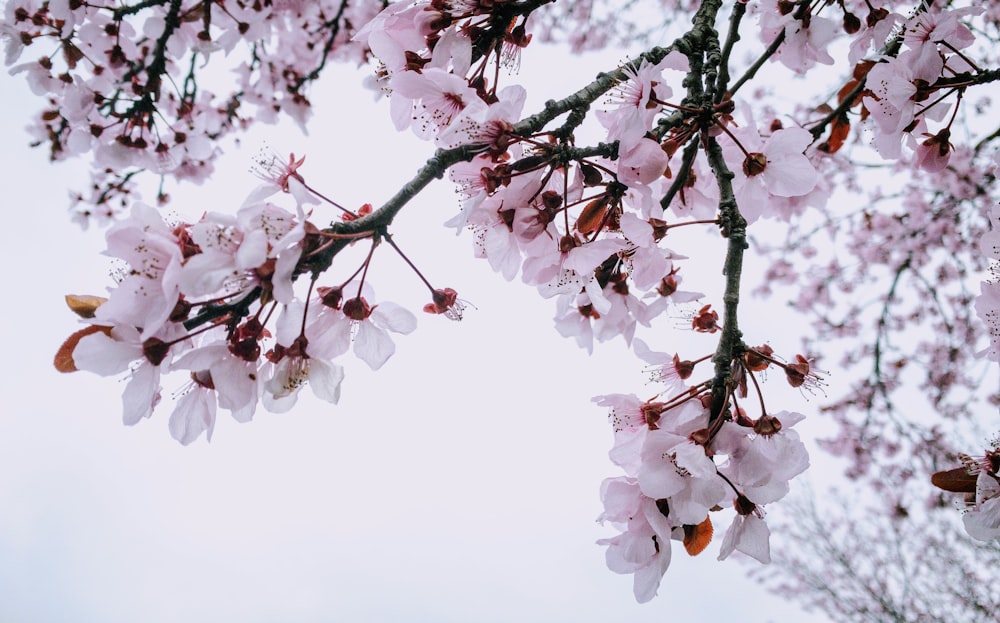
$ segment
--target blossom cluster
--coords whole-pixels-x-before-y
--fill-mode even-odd
[[[634,574],[634,594],[639,603],[652,599],[671,560],[671,540],[680,540],[690,556],[701,553],[713,536],[713,513],[731,507],[735,514],[721,542],[719,560],[725,559],[737,550],[763,563],[770,563],[769,531],[762,506],[780,500],[789,490],[789,481],[809,467],[808,453],[792,427],[805,416],[785,411],[750,418],[741,407],[733,414],[712,415],[712,398],[706,382],[687,385],[683,379],[690,378],[696,364],[649,350],[637,340],[642,357],[651,364],[664,387],[658,397],[644,401],[633,395],[618,394],[595,397],[595,402],[610,409],[609,417],[615,437],[610,457],[626,474],[605,480],[601,489],[605,510],[598,520],[611,523],[621,534],[599,542],[608,546],[606,557],[611,571]],[[772,365],[770,350],[762,346],[733,362],[743,379]],[[816,376],[800,366],[804,359],[798,364],[773,363],[784,368],[790,383]]]
[[[5,62],[15,74],[23,75],[34,93],[46,98],[46,105],[29,128],[37,144],[45,145],[53,161],[88,154],[93,160],[91,190],[78,195],[73,217],[83,225],[93,221],[103,224],[125,213],[138,193],[135,177],[140,170],[179,180],[203,181],[212,174],[221,138],[256,121],[273,122],[283,113],[304,126],[312,112],[307,90],[328,60],[362,62],[364,51],[350,40],[357,26],[366,22],[383,6],[377,0],[253,2],[208,3],[185,0],[134,3],[15,0],[5,3],[0,33],[5,45]],[[232,78],[218,79],[205,66],[223,56],[231,58]],[[213,92],[205,83],[226,86],[230,92]],[[168,199],[162,191],[157,200]]]
[[[693,301],[701,295],[678,290],[681,257],[662,245],[669,230],[684,223],[717,223],[719,191],[711,168],[697,159],[678,194],[670,163],[680,147],[696,140],[702,128],[691,118],[665,131],[658,124],[677,108],[672,84],[679,86],[690,68],[687,57],[677,51],[640,59],[621,68],[595,116],[603,130],[602,142],[595,148],[576,148],[569,134],[583,119],[553,131],[528,134],[518,124],[526,92],[516,84],[501,89],[486,76],[497,75],[531,41],[516,13],[504,12],[505,4],[408,2],[391,5],[357,34],[379,61],[379,84],[390,101],[393,121],[399,130],[408,129],[443,148],[471,145],[478,153],[471,160],[452,166],[449,173],[462,192],[461,212],[447,225],[473,230],[476,254],[508,280],[518,276],[546,297],[558,297],[556,328],[591,353],[594,342],[621,336],[629,343],[639,326],[647,327],[673,303]],[[791,212],[790,202],[819,204],[827,195],[811,159],[804,154],[812,140],[808,130],[770,125],[763,136],[746,110],[747,126],[738,128],[727,113],[732,105],[725,103],[711,117],[713,132],[727,132],[725,159],[736,175],[736,197],[748,220]],[[476,57],[481,49],[495,52]],[[673,193],[674,201],[660,200]]]
[[[102,375],[125,375],[128,380],[123,392],[123,420],[128,426],[150,417],[161,402],[161,377],[172,371],[188,375],[190,380],[174,393],[174,407],[169,419],[170,434],[185,446],[204,434],[210,441],[218,409],[228,410],[237,422],[251,421],[259,403],[270,412],[286,412],[296,403],[300,390],[307,385],[318,398],[336,405],[345,373],[339,359],[350,351],[373,370],[382,367],[396,350],[390,333],[409,334],[417,326],[413,313],[391,301],[377,300],[366,273],[379,238],[371,233],[343,238],[312,225],[302,207],[317,202],[298,169],[303,163],[292,155],[287,164],[265,159],[270,168],[259,171],[268,180],[252,192],[234,216],[210,211],[196,222],[166,223],[156,209],[136,202],[129,216],[116,222],[107,232],[107,253],[121,262],[108,297],[71,296],[66,299],[88,326],[71,335],[57,356],[56,367],[63,371],[86,370]],[[347,280],[323,285],[320,277],[324,254],[343,241],[370,241],[372,251]],[[431,289],[431,300],[423,310],[459,320],[464,306],[451,288]],[[294,214],[267,200],[280,189],[297,198],[298,208]],[[295,280],[312,272],[307,294],[296,291]],[[363,216],[365,210],[345,215],[347,221]]]
[[[679,292],[678,257],[660,244],[681,223],[716,223],[720,191],[711,169],[699,160],[676,201],[660,201],[676,183],[670,170],[672,156],[709,129],[724,139],[723,159],[735,173],[733,192],[748,221],[792,211],[783,205],[814,192],[820,178],[806,151],[813,138],[806,129],[771,124],[762,137],[749,112],[742,128],[733,122],[731,101],[714,107],[706,121],[692,117],[665,129],[657,125],[680,107],[672,91],[690,71],[688,58],[676,50],[624,66],[595,115],[603,131],[601,145],[592,150],[578,148],[563,131],[526,135],[518,121],[525,93],[517,85],[499,89],[483,79],[487,62],[502,68],[517,42],[503,41],[509,50],[470,66],[472,50],[505,48],[479,45],[466,27],[433,29],[459,21],[434,3],[409,3],[391,7],[360,32],[382,63],[379,75],[398,129],[406,129],[445,148],[471,144],[479,152],[469,162],[453,165],[450,174],[463,191],[462,211],[448,225],[473,229],[477,253],[508,280],[518,275],[546,297],[558,296],[556,328],[590,352],[594,341],[620,336],[631,344],[638,326],[649,326],[670,300],[676,303],[695,300],[700,294]],[[809,458],[791,427],[802,417],[796,413],[762,414],[759,420],[710,412],[705,383],[688,390],[676,375],[666,391],[679,402],[671,404],[644,402],[631,395],[608,395],[594,400],[611,408],[617,436],[611,459],[627,473],[602,485],[606,511],[601,517],[622,531],[606,541],[608,566],[615,572],[635,574],[635,597],[640,601],[651,600],[670,560],[671,538],[683,540],[690,551],[700,551],[713,535],[709,511],[724,505],[736,508],[736,517],[723,539],[721,559],[738,550],[769,563],[768,532],[760,506],[780,499],[788,491],[788,481],[806,468]],[[706,306],[692,322],[697,331],[717,332],[718,316]],[[640,339],[634,341],[637,351],[656,358]]]
[[[629,341],[638,325],[648,326],[654,317],[667,309],[668,298],[678,303],[698,295],[678,291],[677,257],[659,244],[669,228],[651,185],[660,185],[669,158],[658,142],[646,137],[671,92],[665,73],[672,69],[678,83],[687,62],[678,52],[624,70],[626,80],[611,94],[608,107],[599,117],[616,149],[578,150],[564,138],[517,134],[525,93],[517,84],[500,89],[485,77],[506,66],[531,39],[520,26],[519,16],[504,12],[506,4],[462,3],[446,5],[425,2],[393,4],[358,33],[379,61],[379,83],[390,100],[393,121],[400,130],[408,129],[446,149],[469,144],[478,152],[472,160],[454,165],[448,173],[463,193],[461,212],[447,224],[473,230],[476,253],[508,280],[518,275],[546,297],[558,297],[557,329],[591,351],[594,339],[605,340],[622,334]],[[702,208],[701,212],[714,217],[713,208]],[[476,58],[481,48],[494,52]]]
[[[990,468],[981,468],[976,477],[975,491],[963,516],[963,524],[969,535],[978,540],[987,541],[1000,538],[1000,477],[997,466],[990,465]]]
[[[945,486],[938,482],[933,483],[944,489],[967,494],[967,504],[964,509],[963,520],[967,533],[974,538],[984,541],[1000,538],[1000,443],[994,442],[991,448],[986,450],[981,460],[976,461],[964,455],[966,466],[950,472],[961,478],[967,486],[959,488]],[[992,278],[981,283],[981,292],[975,301],[975,309],[979,319],[985,326],[988,332],[989,344],[980,354],[994,362],[1000,362],[1000,280],[996,274],[1000,253],[1000,205],[991,207],[989,215],[990,228],[980,239],[980,251],[991,263]],[[934,478],[939,478],[942,474],[938,473]],[[996,157],[1000,160],[1000,152]]]
[[[887,509],[914,504],[901,493],[916,480],[929,505],[940,496],[927,488],[926,476],[943,456],[955,456],[954,442],[968,429],[968,421],[993,412],[995,388],[984,382],[983,343],[995,344],[992,323],[977,320],[995,315],[995,304],[985,283],[977,299],[981,271],[988,268],[990,253],[979,243],[995,225],[989,211],[998,201],[995,123],[989,100],[995,98],[997,50],[986,35],[998,21],[998,8],[991,3],[845,3],[842,25],[850,44],[848,79],[829,86],[837,94],[821,107],[800,108],[796,118],[822,120],[806,124],[827,156],[817,163],[828,191],[858,195],[856,200],[809,205],[820,210],[816,218],[791,223],[784,238],[756,239],[772,262],[758,293],[789,292],[795,308],[811,325],[803,337],[803,350],[838,352],[835,366],[850,385],[822,409],[837,426],[836,434],[820,442],[823,448],[847,461],[846,474],[880,490]],[[783,25],[761,37],[785,50],[790,38],[805,47],[823,40],[840,19],[834,6],[819,10],[796,3],[760,4],[761,21]],[[808,69],[793,68],[811,80],[822,75],[812,65],[844,60],[835,47],[846,38],[841,34],[822,46],[829,54],[814,54]],[[791,67],[806,54],[801,50],[785,59],[782,52],[771,57]],[[791,205],[795,217],[805,214],[802,205]]]

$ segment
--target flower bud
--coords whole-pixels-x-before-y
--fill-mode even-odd
[[[317,292],[323,304],[328,307],[335,309],[340,307],[343,297],[342,287],[318,287]]]

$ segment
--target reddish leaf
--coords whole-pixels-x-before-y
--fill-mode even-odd
[[[706,549],[713,536],[713,527],[710,518],[706,517],[704,521],[697,525],[684,524],[683,529],[684,533],[683,544],[685,549],[690,556],[696,556]]]
[[[956,493],[975,493],[976,489],[977,476],[969,473],[965,467],[961,467],[936,473],[931,476],[931,483],[935,486],[943,490]]]
[[[840,115],[832,122],[829,138],[819,148],[826,153],[833,154],[840,150],[850,132],[850,122],[846,115]]]
[[[858,63],[853,70],[852,74],[855,79],[858,80],[865,78],[871,69],[876,63],[873,61],[866,60]]]
[[[592,201],[585,206],[577,219],[575,226],[577,230],[584,234],[589,234],[597,231],[605,217],[608,200],[606,195]]]
[[[54,358],[54,365],[57,370],[61,372],[66,373],[77,371],[77,368],[73,359],[72,354],[80,340],[85,336],[100,332],[110,335],[111,327],[91,325],[75,332],[60,346]]]

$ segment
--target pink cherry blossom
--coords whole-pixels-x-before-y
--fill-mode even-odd
[[[636,599],[639,603],[647,602],[655,596],[663,576],[670,564],[673,529],[659,510],[656,502],[642,494],[634,479],[628,478],[606,479],[602,485],[602,498],[606,509],[598,521],[611,521],[622,533],[614,537],[597,541],[599,545],[607,545],[606,560],[609,569],[617,573],[634,573],[633,591]]]
[[[325,357],[337,357],[353,347],[353,353],[373,370],[380,369],[395,352],[395,344],[388,333],[407,334],[416,329],[416,317],[410,312],[397,304],[386,301],[375,303],[374,289],[367,282],[361,289],[361,294],[353,297],[345,295],[337,307],[327,306],[320,298],[312,300],[307,318],[305,331],[313,351]],[[340,290],[345,293],[358,290],[357,283],[349,283]]]
[[[597,118],[608,131],[608,140],[619,140],[623,149],[630,149],[652,128],[653,120],[663,109],[661,102],[668,101],[672,95],[672,91],[663,74],[667,68],[683,71],[688,71],[688,61],[679,51],[673,51],[655,66],[645,59],[641,60],[637,67],[627,66],[622,68],[622,72],[626,77],[612,93],[608,101],[608,110],[597,111]]]
[[[169,360],[151,362],[144,351],[143,343],[136,328],[124,326],[110,330],[110,336],[100,331],[80,339],[73,353],[73,358],[77,367],[105,376],[127,373],[129,379],[122,394],[123,410],[123,422],[130,426],[150,417],[161,398],[161,366],[169,368]]]
[[[669,158],[657,142],[648,139],[640,138],[626,151],[619,150],[618,171],[620,180],[627,185],[648,185],[657,180],[662,176],[669,162]]]
[[[263,384],[262,402],[267,410],[276,413],[287,412],[295,405],[300,389],[308,383],[314,395],[322,400],[335,404],[339,401],[341,384],[345,376],[344,369],[330,360],[332,356],[312,346],[301,330],[305,307],[301,301],[294,300],[283,309],[276,326],[275,339],[278,345],[270,358],[273,364]]]
[[[741,492],[754,504],[767,504],[777,501],[787,494],[790,480],[805,471],[809,464],[809,458],[805,446],[791,427],[804,418],[800,413],[778,412],[771,416],[781,423],[780,433],[772,435],[748,435],[752,430],[733,425],[728,428],[741,428],[741,433],[735,446],[717,448],[721,452],[725,452],[730,457],[719,469],[729,480],[740,488]]]
[[[461,78],[438,68],[429,68],[419,73],[407,71],[399,73],[390,80],[389,87],[392,91],[394,119],[397,129],[402,130],[410,126],[418,137],[429,138],[448,127],[468,107],[485,108],[485,104],[479,99],[475,91]]]
[[[124,261],[127,266],[121,279],[110,295],[108,301],[97,310],[97,318],[103,325],[129,325],[140,329],[143,337],[149,337],[161,329],[174,309],[179,297],[179,279],[183,254],[177,234],[165,224],[157,211],[143,204],[136,204],[130,217],[121,221],[109,229],[106,236],[108,247],[106,253]]]
[[[771,60],[779,61],[791,70],[802,73],[814,67],[817,63],[829,65],[834,63],[833,57],[828,53],[826,48],[837,35],[838,25],[828,18],[811,15],[806,19],[796,19],[796,10],[787,10],[787,5],[774,0],[763,5],[761,12],[761,36],[765,43],[770,43],[782,32],[785,39]]]
[[[211,375],[207,373],[192,374],[192,385],[177,402],[169,420],[169,429],[173,438],[183,445],[188,445],[197,439],[202,433],[206,433],[206,439],[210,442],[214,428],[217,408],[216,395],[211,384]]]
[[[815,168],[804,152],[814,139],[809,132],[801,128],[787,128],[777,130],[764,141],[753,128],[737,129],[733,133],[748,153],[728,147],[727,154],[733,160],[740,159],[739,166],[733,166],[737,176],[734,181],[734,188],[741,211],[748,222],[753,222],[761,216],[767,216],[766,207],[773,201],[771,197],[790,197],[806,195],[814,189],[818,181],[818,175]]]
[[[256,157],[252,171],[265,182],[252,192],[245,201],[244,206],[254,205],[280,191],[292,194],[299,205],[319,203],[319,199],[306,188],[303,176],[297,171],[305,162],[305,155],[297,160],[294,153],[290,154],[287,164],[275,153],[267,150],[263,150]]]
[[[1000,538],[1000,482],[994,474],[982,469],[977,478],[976,489],[974,505],[967,509],[963,517],[964,526],[969,535],[978,540],[985,541]]]
[[[730,556],[733,551],[739,551],[752,557],[764,564],[769,564],[771,560],[769,542],[770,531],[762,518],[753,513],[743,515],[737,513],[732,523],[724,535],[718,559],[723,561]]]

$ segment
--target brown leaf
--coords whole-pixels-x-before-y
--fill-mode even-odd
[[[853,70],[852,75],[856,80],[860,80],[866,77],[869,72],[876,64],[874,61],[865,60],[858,63]]]
[[[583,234],[589,234],[597,231],[605,217],[608,203],[607,195],[603,195],[587,204],[583,209],[576,221],[575,228]]]
[[[76,45],[65,39],[62,43],[62,50],[64,59],[67,65],[70,69],[74,69],[79,61],[85,57],[83,53]]]
[[[935,473],[931,477],[931,483],[935,486],[943,490],[955,493],[975,493],[976,489],[977,475],[970,474],[965,467],[960,467],[954,469]]]
[[[81,317],[87,319],[94,317],[94,313],[99,306],[107,301],[107,298],[90,295],[74,295],[70,294],[65,296],[65,300],[69,308],[75,313]]]
[[[54,367],[60,372],[66,373],[78,371],[72,356],[75,349],[80,340],[85,336],[100,332],[110,335],[111,327],[95,325],[90,325],[71,334],[59,348],[54,358]]]
[[[829,139],[821,145],[820,149],[826,153],[833,154],[840,150],[849,134],[850,130],[850,122],[846,115],[840,115],[832,122]]]
[[[597,186],[603,182],[603,177],[599,169],[586,163],[581,163],[581,171],[583,175],[584,186]]]
[[[704,521],[697,525],[684,524],[683,529],[684,533],[683,544],[685,549],[690,556],[696,556],[706,549],[712,538],[713,534],[713,527],[710,518],[706,517]]]

